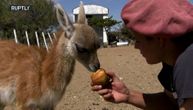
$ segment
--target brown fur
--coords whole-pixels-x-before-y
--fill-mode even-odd
[[[88,25],[83,23],[79,23],[72,25],[69,19],[65,13],[62,16],[64,21],[62,22],[61,21],[59,13],[57,16],[59,21],[61,26],[60,30],[57,34],[57,39],[47,53],[44,48],[30,47],[21,44],[17,44],[12,41],[0,41],[0,103],[6,106],[5,110],[6,109],[21,110],[53,110],[57,103],[61,98],[64,93],[67,86],[72,77],[75,63],[75,59],[81,62],[84,66],[90,70],[94,71],[99,68],[99,63],[96,52],[99,47],[98,37],[94,30]],[[85,53],[78,52],[77,45],[87,50]],[[57,11],[64,11],[59,9]],[[71,29],[67,29],[68,26]],[[65,22],[63,25],[61,23]],[[80,6],[83,8],[83,5]]]

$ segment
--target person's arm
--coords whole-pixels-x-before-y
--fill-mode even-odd
[[[92,85],[92,90],[98,92],[105,100],[116,103],[126,103],[131,104],[142,109],[147,110],[178,110],[178,105],[173,103],[171,100],[164,92],[160,93],[150,94],[146,94],[136,91],[131,90],[126,87],[124,83],[120,80],[119,79],[114,73],[108,73],[110,77],[114,80],[113,81],[110,88],[104,88],[100,85]]]
[[[142,93],[135,91],[130,91],[128,98],[128,103],[145,110],[178,110],[178,105],[172,101],[171,100],[164,92],[159,93],[149,94]]]
[[[161,93],[147,94],[143,94],[144,102],[145,100],[145,105],[146,105],[144,109],[147,110],[178,110],[178,106],[176,102],[175,103],[174,99],[169,98],[164,92],[159,92]]]
[[[193,110],[193,99],[186,99],[180,107],[180,110]]]

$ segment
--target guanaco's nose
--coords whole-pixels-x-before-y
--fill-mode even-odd
[[[96,63],[96,64],[91,65],[93,64],[89,65],[89,67],[90,71],[94,72],[98,70],[100,67],[100,63]]]
[[[100,68],[100,63],[96,63],[98,64],[95,64],[95,70],[96,68],[95,72],[96,71]]]

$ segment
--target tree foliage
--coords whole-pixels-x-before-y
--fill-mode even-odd
[[[131,30],[128,29],[125,25],[126,24],[122,24],[118,26],[117,26],[116,30],[112,31],[108,33],[109,39],[108,37],[109,43],[117,41],[128,41],[129,43],[133,43],[135,40],[133,33],[132,34]]]
[[[117,25],[121,23],[121,21],[118,21],[112,18],[114,17],[110,16],[110,17],[103,19],[102,17],[94,16],[89,19],[88,20],[89,25],[90,25],[96,29],[99,28],[104,28],[107,33],[108,40],[108,44],[110,45],[118,41],[117,35],[116,32],[112,32],[112,30],[111,30],[113,26]]]
[[[125,26],[125,25],[124,23],[120,29],[122,37],[120,37],[129,41],[134,40],[135,40],[133,33]]]
[[[121,23],[121,22],[114,19],[113,18],[112,16],[108,18],[105,18],[105,19],[94,16],[88,20],[90,25],[94,27],[104,27],[107,33],[110,32],[112,27],[117,24]]]
[[[24,31],[28,31],[30,39],[33,39],[30,41],[34,41],[35,38],[34,31],[38,31],[40,32],[44,31],[50,27],[52,25],[56,25],[56,19],[55,14],[53,8],[53,2],[52,2],[48,0],[1,0],[0,5],[0,15],[1,13],[0,20],[0,27],[1,37],[8,38],[13,38],[13,31],[14,27],[17,31],[17,33],[20,42],[25,41],[25,37],[20,37],[23,36],[24,36]],[[17,5],[30,6],[30,10],[28,11],[13,11],[9,8],[13,5]]]

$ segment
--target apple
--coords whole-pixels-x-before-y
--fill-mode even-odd
[[[94,85],[100,85],[104,86],[108,84],[109,84],[110,80],[110,78],[106,73],[104,69],[101,68],[99,69],[95,72],[91,74],[91,79]]]

